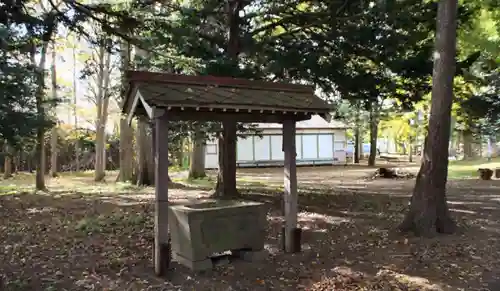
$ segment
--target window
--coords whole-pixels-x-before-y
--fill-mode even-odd
[[[215,144],[206,144],[206,154],[215,155],[217,154],[217,145]]]

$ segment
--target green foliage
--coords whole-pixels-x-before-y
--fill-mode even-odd
[[[11,27],[0,24],[0,30],[4,47],[0,52],[0,138],[6,141],[12,145],[18,145],[23,138],[32,136],[36,127],[45,122],[39,118],[36,109],[36,102],[34,96],[37,87],[36,80],[37,76],[34,69],[31,65],[27,54],[17,48],[24,46],[29,39],[28,37],[17,32]]]
[[[498,1],[475,1],[469,5],[474,5],[475,13],[469,25],[459,31],[459,46],[462,55],[469,54],[475,58],[469,61],[470,67],[462,78],[456,81],[455,89],[457,102],[455,106],[456,114],[458,116],[459,128],[463,130],[468,130],[475,134],[498,135],[500,115],[500,84],[499,80],[500,74],[500,17]]]
[[[0,137],[15,145],[22,140],[33,136],[37,128],[53,126],[52,120],[44,113],[61,101],[45,97],[45,68],[40,68],[36,56],[41,54],[46,49],[47,45],[54,37],[59,29],[64,29],[75,31],[80,35],[86,36],[88,41],[97,43],[101,39],[90,33],[92,28],[87,24],[89,20],[101,26],[102,30],[111,35],[128,37],[120,32],[130,24],[134,29],[141,24],[128,14],[114,6],[106,4],[87,4],[75,1],[62,1],[56,5],[52,2],[24,0],[20,1],[8,1],[0,6],[0,95]]]
[[[461,112],[467,116],[468,126],[473,131],[491,135],[498,135],[498,129],[500,126],[500,75],[500,64],[498,67],[486,74],[484,74],[483,78],[479,81],[482,85],[480,89],[470,94],[470,97],[461,102]]]
[[[226,21],[225,4],[219,1],[190,1],[189,3],[152,12],[145,12],[144,17],[149,28],[139,33],[139,38],[149,46],[161,49],[164,54],[155,54],[147,52],[136,57],[135,61],[139,68],[146,68],[150,70],[192,75],[194,74],[240,77],[258,79],[257,71],[238,66],[239,60],[227,57],[228,38],[224,37],[228,32]],[[178,121],[171,123],[169,135],[174,144],[187,137],[193,139],[196,135],[204,139],[216,137],[220,132],[221,124],[217,122]],[[246,124],[239,124],[238,129],[242,132],[254,130],[253,126]]]
[[[411,122],[415,117],[413,113],[408,113],[404,114],[399,114],[388,119],[381,121],[379,129],[379,133],[382,137],[386,137],[391,139],[395,141],[398,145],[402,145],[404,146],[410,143],[415,139],[416,131],[416,125]]]
[[[25,0],[16,6],[10,2],[0,7],[0,15],[5,21],[0,33],[2,49],[2,76],[2,92],[6,92],[0,117],[2,137],[13,141],[29,136],[43,118],[37,116],[33,101],[27,97],[36,94],[36,82],[40,72],[30,67],[29,44],[34,43],[38,51],[42,41],[51,38],[57,29],[70,29],[96,45],[103,41],[102,34],[93,34],[96,24],[106,39],[124,39],[141,49],[134,61],[136,68],[184,74],[205,74],[315,84],[331,99],[332,107],[346,107],[336,113],[351,123],[357,111],[385,107],[378,115],[389,124],[403,122],[399,113],[424,100],[430,89],[436,13],[436,1],[332,1],[313,2],[297,0],[277,1],[239,1],[236,39],[237,57],[229,53],[231,29],[226,2],[213,0],[174,1],[168,3],[145,3],[141,1],[127,1],[116,4],[88,3],[81,1],[65,1],[55,8],[50,4],[44,9],[33,9],[35,1]],[[483,0],[479,1],[462,1],[459,13],[459,60],[457,74],[455,115],[460,128],[472,127],[493,132],[497,129],[498,64],[500,31],[498,1]],[[170,137],[175,142],[200,133],[205,138],[216,136],[220,131],[220,124],[215,122],[172,122]],[[9,127],[7,122],[21,123],[27,127]],[[13,24],[26,29],[23,33],[13,29]],[[256,130],[248,125],[240,125],[241,130]],[[116,50],[117,44],[107,46],[111,50]],[[16,112],[17,108],[22,108],[27,112]],[[387,100],[392,100],[386,109]]]
[[[296,80],[306,80],[319,86],[326,92],[351,100],[359,100],[368,110],[373,102],[380,102],[387,97],[397,97],[406,103],[419,100],[428,87],[428,79],[431,73],[432,31],[435,20],[435,4],[418,1],[384,1],[385,5],[373,4],[366,7],[358,3],[341,13],[344,18],[332,20],[330,16],[334,8],[332,4],[324,10],[319,6],[309,6],[307,12],[316,16],[311,20],[306,13],[296,15],[302,20],[294,20],[308,27],[299,33],[290,33],[294,29],[283,25],[285,32],[277,36],[272,33],[262,37],[266,39],[277,39],[278,48],[269,47],[270,54],[260,58],[269,57],[261,63],[270,63],[274,69],[272,73],[278,76],[285,74]]]

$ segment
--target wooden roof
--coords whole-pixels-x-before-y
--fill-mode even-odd
[[[129,121],[133,115],[150,115],[147,111],[154,107],[168,110],[171,118],[189,120],[221,120],[227,117],[244,122],[279,122],[286,119],[303,120],[310,119],[313,114],[327,115],[331,109],[330,105],[315,95],[313,86],[247,80],[225,77],[203,76],[193,76],[137,71],[128,71],[127,76],[129,87],[122,109],[123,112],[129,114]]]

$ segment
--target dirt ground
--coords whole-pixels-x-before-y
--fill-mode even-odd
[[[303,251],[298,254],[284,254],[281,248],[280,231],[282,220],[280,208],[283,178],[282,168],[262,169],[247,169],[239,172],[240,191],[245,199],[265,202],[269,207],[265,261],[251,263],[235,260],[204,273],[194,273],[174,262],[167,279],[155,278],[152,267],[153,221],[152,188],[139,188],[116,183],[94,184],[89,176],[67,176],[51,180],[49,184],[50,193],[36,194],[26,192],[14,194],[26,188],[28,176],[18,181],[2,181],[3,189],[0,198],[0,276],[5,290],[258,290],[500,290],[500,284],[494,288],[500,265],[499,219],[500,215],[500,181],[458,180],[449,183],[448,200],[453,215],[460,226],[458,234],[427,239],[398,234],[393,230],[404,214],[413,185],[414,180],[368,180],[364,178],[374,169],[341,166],[333,167],[299,168],[299,222],[303,230]],[[203,186],[186,186],[169,192],[172,202],[204,198],[209,194]]]

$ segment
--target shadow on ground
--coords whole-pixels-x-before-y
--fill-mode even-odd
[[[495,277],[500,261],[499,248],[500,186],[498,182],[457,181],[450,183],[449,196],[451,211],[461,227],[456,235],[426,239],[404,236],[393,231],[404,214],[413,181],[369,181],[361,187],[359,182],[347,183],[337,187],[303,187],[299,201],[300,208],[299,223],[303,230],[303,251],[298,254],[284,254],[281,250],[280,232],[282,223],[281,208],[281,193],[265,188],[240,189],[246,199],[265,202],[269,207],[266,248],[267,256],[265,261],[254,263],[237,261],[205,273],[195,274],[174,262],[167,280],[154,277],[152,268],[153,218],[152,193],[136,189],[118,194],[102,192],[97,195],[61,191],[45,194],[29,194],[7,195],[0,197],[0,234],[2,241],[0,256],[0,272],[3,276],[4,290],[333,290],[342,284],[367,285],[366,290],[484,290]],[[172,201],[206,198],[208,192],[180,189],[171,191]],[[347,269],[355,273],[342,277]]]

